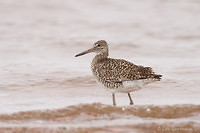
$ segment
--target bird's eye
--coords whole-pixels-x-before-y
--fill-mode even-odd
[[[98,47],[100,47],[100,44],[97,44]]]

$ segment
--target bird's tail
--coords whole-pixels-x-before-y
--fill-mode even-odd
[[[156,79],[160,80],[162,76],[162,75],[155,74],[152,76]]]

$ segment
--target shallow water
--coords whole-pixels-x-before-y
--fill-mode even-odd
[[[144,0],[138,1],[134,0],[118,1],[120,0],[92,1],[88,0],[84,1],[59,1],[20,0],[6,1],[0,0],[0,76],[0,132],[60,132],[146,132],[150,133],[161,132],[169,133],[174,132],[187,133],[200,132],[200,102],[199,98],[200,92],[200,53],[200,2],[196,0],[185,0],[177,1],[169,0],[165,1],[155,0]],[[75,59],[74,55],[91,47],[94,42],[101,39],[105,39],[109,43],[110,53],[110,57],[117,58],[122,58],[140,65],[150,66],[159,74],[163,74],[163,79],[159,82],[148,85],[142,89],[131,94],[135,104],[134,106],[130,106],[127,94],[116,94],[117,107],[112,107],[112,102],[111,93],[97,84],[93,78],[90,69],[90,63],[95,54],[92,54]]]
[[[185,105],[163,106],[158,106],[152,105],[140,106],[140,105],[132,107],[128,106],[120,107],[114,107],[109,105],[105,105],[98,103],[94,103],[92,104],[84,104],[73,106],[68,106],[68,107],[55,110],[35,111],[31,111],[15,113],[10,115],[0,115],[1,123],[4,126],[0,130],[4,131],[8,131],[27,132],[27,131],[34,132],[34,130],[49,132],[64,132],[68,131],[73,132],[96,132],[100,131],[119,132],[128,131],[141,130],[148,130],[149,132],[166,130],[168,132],[175,130],[180,130],[177,132],[198,132],[200,128],[199,123],[200,114],[199,116],[200,109],[200,105]]]

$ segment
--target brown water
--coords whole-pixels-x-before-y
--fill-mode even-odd
[[[141,132],[154,133],[200,133],[200,128],[200,31],[200,2],[197,0],[143,0],[139,1],[133,0],[104,0],[100,1],[96,0],[75,1],[55,0],[16,0],[8,1],[0,0],[0,116],[0,132],[7,133],[13,132],[20,133],[35,133],[78,132],[113,132],[122,133],[126,132],[135,133]],[[94,42],[105,38],[109,44],[110,50],[110,57],[117,58],[122,58],[141,65],[153,67],[156,72],[163,75],[163,79],[159,82],[151,84],[138,91],[131,93],[135,106],[129,106],[129,100],[126,94],[116,94],[117,107],[112,107],[112,102],[111,93],[97,84],[93,78],[90,69],[90,63],[94,55],[92,54],[75,59],[74,55],[91,47]]]

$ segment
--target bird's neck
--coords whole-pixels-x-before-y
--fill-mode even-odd
[[[101,53],[96,55],[93,60],[92,63],[93,64],[95,64],[102,60],[109,58],[108,57],[108,52],[104,53]]]

